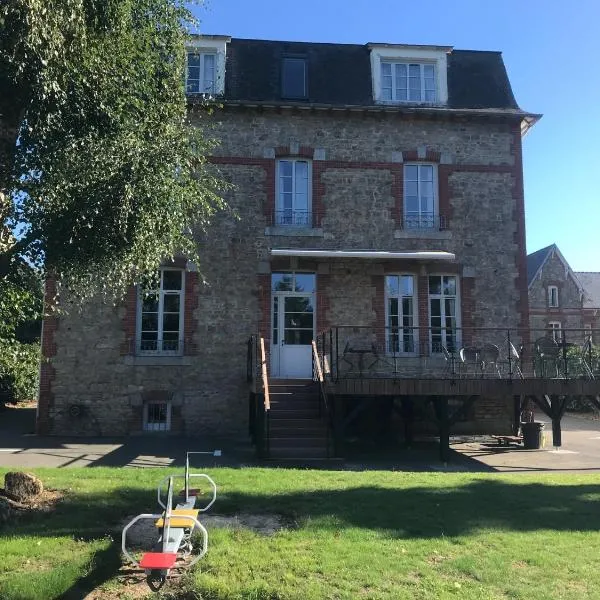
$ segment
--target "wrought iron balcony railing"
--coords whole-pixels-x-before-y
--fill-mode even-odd
[[[138,338],[133,341],[134,346],[132,349],[134,354],[142,356],[179,356],[183,354],[183,339],[164,339],[160,338],[152,339],[142,339]]]
[[[404,213],[402,226],[404,230],[444,230],[448,229],[448,220],[446,216],[432,213],[426,213],[416,214]]]
[[[309,228],[314,226],[314,216],[312,211],[305,210],[286,209],[282,210],[278,210],[274,212],[274,216],[273,225],[277,226],[286,227]]]

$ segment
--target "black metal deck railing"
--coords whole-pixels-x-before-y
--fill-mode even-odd
[[[337,326],[322,332],[317,336],[317,351],[322,360],[327,359],[331,380],[354,378],[405,378],[446,379],[472,378],[517,379],[541,378],[552,379],[600,379],[600,347],[593,343],[594,338],[600,340],[600,333],[582,329],[549,330],[545,329],[470,328],[452,327],[389,327],[379,328],[355,326]]]

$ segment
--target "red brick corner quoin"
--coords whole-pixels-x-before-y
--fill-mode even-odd
[[[50,409],[54,404],[54,395],[52,391],[52,383],[55,378],[55,370],[50,360],[56,355],[57,349],[55,339],[55,334],[58,328],[58,317],[48,314],[54,305],[57,291],[56,279],[51,276],[45,282],[44,304],[45,314],[42,327],[41,348],[40,379],[39,384],[38,406],[36,424],[36,434],[43,435],[50,433],[51,425]]]

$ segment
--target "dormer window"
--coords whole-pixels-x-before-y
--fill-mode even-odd
[[[414,63],[381,61],[381,99],[385,101],[408,102],[435,102],[437,97],[436,90],[436,82],[435,65],[428,63]]]
[[[448,100],[447,67],[448,54],[452,51],[452,47],[432,46],[420,46],[393,44],[368,44],[371,55],[371,64],[373,99],[375,103],[396,104],[408,103],[445,105]]]
[[[211,52],[192,52],[187,52],[187,67],[186,92],[190,94],[215,94],[216,54]]]
[[[227,46],[232,39],[226,36],[192,35],[186,46],[185,90],[188,95],[197,95],[218,96],[224,94],[225,84],[225,73]]]
[[[289,99],[306,99],[308,95],[307,92],[307,62],[305,57],[284,57],[282,61],[282,71],[281,75],[282,91],[282,98]]]

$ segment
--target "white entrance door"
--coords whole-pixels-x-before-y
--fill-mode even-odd
[[[272,376],[280,378],[312,378],[312,349],[311,344],[315,334],[314,274],[293,274],[273,274],[273,285],[271,363],[271,370]],[[284,286],[276,285],[277,275],[284,275],[288,279]],[[281,286],[289,289],[281,290]],[[304,280],[304,285],[299,284]]]

